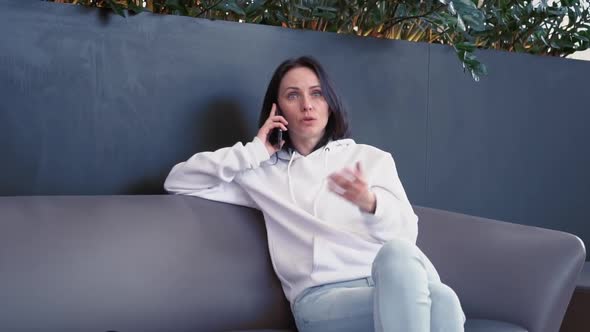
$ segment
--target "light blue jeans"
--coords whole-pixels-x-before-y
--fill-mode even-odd
[[[459,300],[455,292],[441,281],[436,269],[425,255],[416,245],[404,240],[395,240],[385,244],[378,253],[372,265],[372,276],[365,278],[316,286],[306,289],[293,300],[292,309],[296,324],[299,332],[329,332],[334,331],[369,332],[462,332],[466,319]]]

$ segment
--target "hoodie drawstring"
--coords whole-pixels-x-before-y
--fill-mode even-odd
[[[290,168],[292,163],[294,159],[293,157],[295,153],[295,151],[291,154],[287,169],[288,183],[289,190],[291,199],[294,204],[297,205],[295,197],[293,191],[293,186],[291,185],[291,181]]]
[[[324,150],[324,163],[323,168],[324,176],[322,182],[314,200],[313,205],[313,215],[317,217],[317,203],[319,199],[319,197],[325,185],[327,176],[328,176],[327,171],[327,164],[328,154],[327,152],[331,150],[329,149],[331,148],[327,147]]]

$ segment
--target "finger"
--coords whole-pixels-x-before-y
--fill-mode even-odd
[[[362,193],[368,187],[366,181],[362,178],[355,175],[351,170],[347,169],[343,169],[343,171],[339,173],[335,177],[337,180],[339,185],[355,195]]]
[[[349,182],[346,178],[339,173],[333,173],[333,174],[329,176],[329,178],[332,182],[341,187],[342,187],[346,186]]]
[[[357,191],[357,186],[354,181],[350,181],[350,177],[348,176],[343,175],[342,172],[340,173],[336,173],[330,176],[330,180],[332,181],[341,188],[342,188],[347,191]]]
[[[283,130],[287,130],[286,125],[287,127],[288,123],[282,116],[271,116],[266,120],[265,124],[270,127],[270,129],[277,127],[280,127],[276,124],[280,124],[280,125]]]
[[[285,124],[286,125],[288,125],[288,123],[286,119],[282,116],[280,115],[275,116],[271,117],[272,121],[277,122],[275,121],[279,121]]]
[[[357,161],[356,163],[355,172],[357,176],[362,176],[363,173],[360,161]]]
[[[347,168],[343,169],[344,176],[351,182],[355,183],[359,182],[360,179],[359,178],[357,175],[356,171],[353,171]]]
[[[341,172],[349,181],[356,183],[365,183],[364,177],[363,177],[362,173],[359,172],[358,168],[358,164],[357,162],[352,170],[348,168],[344,168]]]
[[[353,190],[348,190],[339,186],[333,182],[329,182],[328,184],[328,188],[333,192],[339,196],[349,201],[354,204],[358,204],[355,202],[357,201],[360,194],[357,192]]]
[[[347,190],[342,196],[346,199],[354,203],[355,203],[359,196],[359,193],[355,191],[349,190]]]
[[[269,117],[274,117],[276,113],[276,105],[277,104],[273,103],[271,109],[271,111]]]
[[[341,196],[345,194],[346,192],[347,191],[343,188],[337,185],[335,182],[331,181],[329,182],[328,183],[328,188],[333,192]]]
[[[279,128],[284,131],[287,131],[288,129],[283,123],[279,122],[272,122],[271,124],[271,128]]]

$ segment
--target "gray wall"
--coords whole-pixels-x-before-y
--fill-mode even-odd
[[[355,140],[392,152],[412,203],[575,233],[588,244],[590,233],[583,202],[590,197],[589,131],[583,130],[590,118],[582,91],[590,73],[590,62],[489,51],[478,53],[490,70],[490,75],[477,84],[463,72],[451,48],[443,46],[376,39],[182,17],[141,14],[126,19],[95,9],[37,1],[0,0],[0,152],[0,195],[161,193],[163,181],[171,166],[198,151],[211,150],[253,138],[264,91],[274,68],[285,58],[311,53],[325,64],[348,108]]]

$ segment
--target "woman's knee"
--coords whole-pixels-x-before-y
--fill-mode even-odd
[[[398,262],[404,262],[409,260],[420,255],[420,251],[418,247],[414,244],[408,241],[401,239],[397,239],[388,242],[383,245],[377,254],[374,260],[373,265],[394,264]]]
[[[465,322],[466,318],[462,309],[460,301],[458,296],[454,290],[448,286],[442,283],[430,283],[429,288],[433,305],[437,307],[446,311],[450,311],[443,316],[448,317],[453,313],[458,314],[461,320]]]

